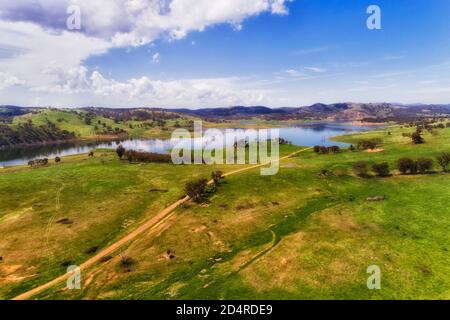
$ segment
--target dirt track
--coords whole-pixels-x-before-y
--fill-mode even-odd
[[[169,219],[173,215],[176,208],[190,200],[189,196],[186,196],[163,210],[123,238],[112,244],[98,253],[97,254],[80,265],[80,270],[87,269],[96,263],[103,257],[110,255],[118,249],[138,236],[149,230],[157,227]],[[29,299],[35,295],[40,293],[64,281],[69,277],[68,273],[60,276],[45,284],[39,286],[12,299],[15,300],[24,300]],[[268,165],[265,163],[244,168],[226,173],[222,176],[226,177],[254,169]],[[278,161],[282,161],[300,153],[312,149],[307,147],[306,149],[302,149],[279,159]],[[212,181],[208,182],[212,184]]]

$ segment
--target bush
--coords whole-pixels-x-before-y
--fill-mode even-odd
[[[195,202],[200,202],[205,195],[206,193],[206,188],[209,182],[205,179],[198,179],[200,180],[192,181],[187,183],[185,189],[187,195]]]
[[[390,175],[390,171],[389,164],[386,162],[385,162],[378,164],[374,164],[372,167],[372,169],[377,176],[382,177],[386,177]]]
[[[59,157],[55,157],[55,163],[57,163],[61,162],[61,158]]]
[[[367,177],[368,175],[368,166],[366,162],[364,161],[357,161],[353,166],[353,168],[356,174],[361,177]]]
[[[412,140],[414,144],[423,144],[425,142],[421,135],[421,134],[420,130],[418,130],[412,134],[411,137]]]
[[[358,141],[358,149],[363,150],[373,150],[382,145],[382,140],[378,138],[375,138],[371,139]]]
[[[433,160],[428,158],[419,158],[417,161],[417,168],[419,172],[423,174],[427,172],[432,169],[433,165]]]
[[[334,153],[338,153],[342,151],[341,150],[339,146],[333,146],[329,147],[321,146],[314,146],[313,150],[314,150],[315,153],[320,154],[329,154],[330,152]]]
[[[439,164],[442,168],[443,172],[446,172],[447,170],[447,168],[450,163],[450,154],[448,153],[444,153],[437,157],[437,160]]]
[[[116,150],[116,152],[119,158],[122,159],[122,158],[125,154],[126,150],[122,145],[119,145]]]
[[[412,159],[408,158],[402,158],[397,161],[397,167],[399,171],[403,174],[405,174],[412,171],[417,171],[417,170],[413,168],[416,168],[416,164],[415,163]]]
[[[48,163],[48,159],[46,158],[42,159],[37,159],[29,161],[28,164],[31,167],[37,167],[46,166]]]
[[[223,178],[223,173],[220,171],[216,171],[212,172],[211,176],[213,181],[214,181],[214,184],[218,185]]]
[[[411,165],[410,172],[412,174],[417,174],[418,172],[418,165],[416,161]]]
[[[146,152],[142,152],[131,150],[125,151],[125,155],[130,163],[133,162],[154,163],[168,163],[172,162],[171,155],[152,153]]]
[[[341,151],[340,147],[338,146],[333,146],[329,147],[330,152],[335,153],[340,153]]]
[[[127,272],[131,272],[131,270],[132,266],[136,263],[134,259],[132,258],[121,255],[120,260],[120,266]]]

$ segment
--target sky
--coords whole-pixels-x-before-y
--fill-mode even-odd
[[[273,107],[298,107],[315,103],[356,102],[429,103],[450,103],[450,0],[166,0],[2,0],[0,4],[0,105],[72,107],[94,106],[105,107],[154,107],[179,108],[225,107],[235,105],[263,105]],[[380,8],[381,29],[369,29],[366,22],[372,15],[366,11],[371,4]]]

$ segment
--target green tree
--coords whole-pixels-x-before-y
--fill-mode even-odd
[[[384,162],[379,164],[375,164],[372,166],[372,170],[375,172],[377,176],[382,177],[386,177],[390,175],[390,171],[389,164],[386,162]]]
[[[205,179],[200,179],[198,180],[192,181],[187,183],[185,187],[186,194],[195,202],[200,202],[204,196],[206,192],[208,181]]]
[[[423,174],[427,172],[432,169],[433,165],[433,160],[428,158],[419,158],[416,163],[417,163],[417,167],[419,172]]]
[[[353,169],[354,171],[358,176],[363,177],[367,177],[368,175],[368,166],[366,162],[364,161],[359,161],[355,163],[354,162]]]
[[[439,164],[442,168],[443,172],[446,172],[448,167],[450,163],[450,154],[448,153],[442,153],[441,155],[437,157],[437,160]]]
[[[402,158],[397,161],[397,167],[399,171],[403,174],[410,172],[412,173],[411,171],[414,166],[415,166],[415,162],[412,159],[408,158]]]
[[[126,151],[126,149],[121,145],[119,145],[116,150],[116,152],[120,159],[122,159],[122,158],[124,155]]]
[[[412,140],[414,144],[423,144],[425,142],[421,134],[420,130],[418,130],[412,134],[411,137]]]
[[[220,171],[213,171],[211,175],[211,176],[213,180],[215,185],[218,185],[223,178],[223,173]]]

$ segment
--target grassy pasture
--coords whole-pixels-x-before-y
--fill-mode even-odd
[[[365,299],[450,299],[450,211],[448,207],[450,174],[441,173],[436,163],[434,174],[401,176],[394,169],[392,177],[363,179],[353,175],[352,166],[355,161],[365,160],[371,163],[386,161],[394,168],[397,159],[406,156],[414,158],[425,156],[434,158],[442,151],[450,152],[450,129],[438,130],[438,135],[424,134],[426,144],[414,145],[401,134],[412,130],[397,126],[373,132],[348,135],[336,139],[356,144],[360,140],[375,136],[383,139],[383,152],[346,152],[334,155],[316,155],[311,151],[283,161],[278,175],[263,178],[256,170],[228,177],[208,203],[201,205],[190,203],[178,209],[170,220],[132,242],[111,259],[83,273],[83,289],[66,291],[62,284],[37,296],[41,299]],[[111,153],[105,153],[103,165],[98,154],[94,160],[83,156],[64,158],[60,165],[37,169],[19,168],[5,169],[0,176],[0,233],[7,236],[0,239],[0,266],[1,298],[10,298],[52,278],[64,272],[64,262],[80,263],[88,257],[86,250],[95,246],[102,247],[133,229],[142,221],[183,195],[184,182],[194,176],[207,177],[213,169],[209,166],[179,167],[168,165],[129,165],[114,158]],[[366,268],[376,264],[382,269],[382,290],[368,290]],[[132,258],[133,264],[125,269],[121,264],[119,256]],[[72,219],[74,223],[68,226],[50,223],[62,218]],[[385,201],[369,202],[366,198],[380,195],[387,196]],[[167,193],[152,193],[147,190],[155,187],[169,189]],[[293,147],[283,147],[283,154],[291,152]],[[222,166],[224,173],[237,168]],[[326,168],[331,174],[319,175]]]

